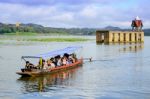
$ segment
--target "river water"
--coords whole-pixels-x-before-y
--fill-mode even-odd
[[[32,42],[9,40],[2,40],[0,43],[0,99],[43,99],[51,99],[49,98],[56,99],[149,99],[150,97],[150,48],[149,44],[150,40],[150,37],[145,37],[145,44],[111,44],[107,45],[103,44],[97,45],[94,40],[85,42],[73,42],[75,43],[67,42],[52,42],[48,43],[44,42]],[[50,75],[46,75],[41,77],[30,77],[22,78],[18,75],[15,72],[20,70],[24,65],[24,61],[20,59],[22,55],[35,55],[66,47],[74,45],[80,45],[84,47],[81,50],[77,51],[78,57],[82,56],[85,58],[92,57],[93,62],[85,61],[82,67],[80,67],[66,71],[61,72]],[[96,37],[94,37],[87,37],[92,39]]]

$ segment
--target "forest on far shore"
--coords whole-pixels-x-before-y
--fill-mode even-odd
[[[122,29],[118,27],[108,26],[104,28],[59,28],[49,27],[45,27],[41,25],[31,23],[27,24],[23,24],[23,23],[18,26],[20,27],[16,27],[16,24],[8,24],[0,23],[0,34],[6,34],[19,32],[20,33],[37,33],[41,34],[39,33],[52,34],[63,34],[61,35],[65,34],[68,35],[66,34],[71,35],[95,35],[96,30],[100,29],[107,30],[130,30],[128,29]],[[144,31],[146,36],[150,36],[150,29],[145,29],[142,31]]]

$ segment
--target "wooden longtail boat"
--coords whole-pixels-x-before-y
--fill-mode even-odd
[[[57,67],[50,69],[24,69],[20,72],[15,72],[18,74],[22,76],[38,76],[42,75],[55,73],[60,71],[69,69],[74,68],[78,66],[82,66],[83,60],[84,59],[79,59],[74,63],[62,66]]]
[[[80,66],[82,66],[83,61],[82,57],[81,59],[77,59],[76,62],[72,63],[73,64],[69,64],[62,66],[56,66],[55,68],[47,69],[35,69],[37,68],[33,69],[35,68],[30,69],[26,69],[24,68],[20,70],[22,71],[18,72],[15,72],[18,74],[22,76],[38,76],[42,75],[55,73],[61,71],[66,70]],[[59,50],[50,52],[45,54],[42,54],[34,56],[22,56],[22,60],[23,58],[26,62],[25,58],[46,58],[53,57],[59,55],[63,55],[65,53],[71,54],[71,53],[80,48],[82,47],[76,46],[72,47],[68,47],[64,49]]]

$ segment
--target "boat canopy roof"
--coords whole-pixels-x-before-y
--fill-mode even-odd
[[[71,54],[75,52],[77,50],[83,47],[81,46],[69,46],[71,47],[66,47],[66,48],[53,51],[46,53],[33,56],[22,56],[22,58],[43,58],[54,57],[58,55],[64,55],[66,53]]]

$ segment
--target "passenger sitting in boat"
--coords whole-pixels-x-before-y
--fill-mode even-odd
[[[28,69],[29,67],[29,61],[26,61],[25,69]]]
[[[74,60],[72,56],[70,55],[69,54],[68,63],[70,64],[74,63],[73,60]]]
[[[28,61],[26,61],[25,69],[31,69],[35,66],[33,64]]]
[[[43,61],[43,69],[48,69],[48,65],[47,62]]]
[[[46,63],[44,59],[42,59],[42,64],[41,68],[43,69],[45,64]]]
[[[66,58],[67,64],[70,64],[69,58],[69,54],[67,53],[65,53],[64,56]]]
[[[57,62],[58,64],[58,59],[59,55],[58,55],[54,57],[54,61],[56,68],[58,66]]]
[[[74,53],[73,52],[72,57],[74,60],[75,63],[77,60],[76,54]]]
[[[67,65],[67,59],[64,55],[64,57],[62,57],[61,62],[62,60],[62,65]]]
[[[43,69],[44,63],[45,60],[41,58],[39,60],[39,64],[37,66],[38,69]]]
[[[65,53],[64,56],[65,57],[68,59],[69,58],[69,54],[67,53]]]
[[[62,66],[62,63],[60,55],[58,55],[57,58],[57,66]]]
[[[75,55],[74,54],[70,54],[70,58],[72,59],[72,63],[75,63],[77,59]]]
[[[39,63],[37,67],[39,69],[43,69],[45,64],[45,60],[41,58],[40,57]]]
[[[54,58],[49,59],[52,61],[52,64],[53,62],[56,67],[57,63],[55,58]]]
[[[58,56],[55,56],[54,61],[56,67],[59,66],[60,66],[61,59],[59,58],[61,58],[60,55],[56,55]]]
[[[49,60],[47,60],[47,65],[50,66],[51,65],[51,61]]]
[[[49,63],[49,64],[48,68],[52,69],[50,68],[55,68],[55,64],[53,63],[51,59],[50,58]]]

